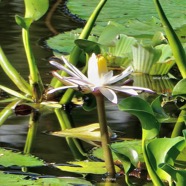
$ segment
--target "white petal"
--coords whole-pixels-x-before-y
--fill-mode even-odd
[[[68,74],[73,77],[80,77],[78,76],[73,72],[65,67],[59,63],[55,61],[50,61],[50,65],[51,64],[55,66],[59,69],[64,71]]]
[[[156,93],[154,91],[148,88],[141,87],[133,86],[120,86],[122,87],[129,88],[129,87],[136,90],[140,90],[145,91],[151,93]]]
[[[132,95],[138,95],[138,93],[131,87],[133,86],[127,86],[130,88],[128,88],[124,86],[121,87],[117,86],[109,86],[108,88],[112,89],[113,90],[125,93]]]
[[[74,85],[76,85],[74,83],[70,82],[69,82],[67,77],[60,76],[56,71],[52,71],[52,75],[58,79],[65,85],[71,85],[69,86]]]
[[[117,104],[117,96],[114,91],[108,88],[104,88],[102,87],[99,89],[102,94],[110,101],[116,104]]]
[[[47,92],[47,94],[50,94],[57,91],[66,89],[71,88],[77,88],[79,86],[76,85],[74,86],[64,86],[52,89]]]
[[[64,62],[67,66],[67,67],[71,69],[71,71],[73,71],[78,77],[83,79],[88,80],[88,78],[77,68],[69,62],[66,60],[64,56],[61,56]]]
[[[132,68],[130,65],[128,68],[123,71],[123,72],[118,75],[112,77],[108,82],[108,84],[112,84],[115,83],[120,80],[126,77],[132,73]]]
[[[97,60],[98,60],[95,54],[93,53],[91,57],[89,58],[88,65],[88,71],[87,73],[89,81],[93,84],[96,85],[100,84],[100,79],[98,71],[98,67]]]
[[[109,80],[113,77],[113,71],[110,71],[106,73],[106,75],[105,73],[103,77],[101,77],[101,83],[102,85],[106,84],[104,85],[108,84],[109,84]]]
[[[64,80],[66,80],[73,83],[74,84],[85,86],[90,86],[88,85],[92,86],[93,85],[79,78],[68,77],[64,77]]]

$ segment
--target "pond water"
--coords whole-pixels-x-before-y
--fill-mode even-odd
[[[2,0],[0,3],[0,43],[8,58],[16,69],[18,70],[23,77],[28,78],[27,64],[23,47],[20,27],[15,22],[14,18],[15,14],[23,15],[24,9],[23,0]],[[42,115],[34,145],[33,154],[43,159],[47,162],[64,163],[68,161],[72,161],[74,158],[64,138],[61,138],[47,135],[42,133],[44,131],[56,131],[60,129],[60,127],[56,117],[53,113],[47,113]],[[32,25],[31,30],[31,40],[34,54],[35,54],[40,73],[45,83],[49,83],[51,79],[50,71],[52,68],[48,61],[48,60],[52,55],[52,51],[42,46],[42,41],[46,38],[53,35],[53,34],[45,24],[46,16]],[[28,128],[28,116],[13,116],[5,122],[5,124],[0,129],[0,145],[4,147],[19,148],[17,149],[23,150],[25,140]],[[106,102],[107,116],[110,127],[115,131],[117,131],[119,135],[130,138],[140,138],[141,134],[140,125],[136,118],[122,112],[118,112],[118,107]],[[83,25],[79,25],[60,13],[56,12],[53,17],[52,21],[57,31],[62,32]],[[86,112],[86,116],[82,116],[81,113],[83,112],[81,108],[77,108],[72,111],[72,113],[76,126],[97,122],[96,110],[91,112]],[[56,176],[74,175],[49,168],[36,170],[39,172],[45,174],[58,175]],[[0,70],[1,78],[0,83],[1,84],[11,87],[15,87],[3,72],[1,68]],[[86,150],[90,148],[90,145],[85,145]]]

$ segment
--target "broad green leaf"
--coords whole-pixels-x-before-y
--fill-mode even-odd
[[[142,126],[143,136],[142,134],[143,140],[147,140],[155,138],[155,137],[159,134],[160,124],[154,114],[152,109],[148,103],[142,99],[138,97],[130,97],[121,101],[118,106],[121,111],[127,112],[132,114],[138,117]]]
[[[10,150],[5,150],[7,149],[0,148],[0,165],[6,167],[15,166],[24,167],[28,167],[43,166],[46,164],[41,160],[31,155],[23,154],[22,154],[19,152],[14,152]]]
[[[125,0],[125,2],[117,0],[111,0],[106,3],[106,4],[104,8],[98,18],[97,24],[103,25],[106,21],[106,23],[111,20],[113,20],[123,24],[128,22],[128,20],[135,19],[139,19],[137,20],[143,21],[147,20],[153,16],[157,17],[157,11],[156,13],[155,7],[152,1],[141,0],[139,4],[139,0],[133,0],[131,4],[131,0]],[[166,12],[168,17],[170,17],[171,21],[175,27],[179,27],[185,23],[186,23],[185,18],[184,20],[185,15],[182,15],[182,12],[184,12],[186,5],[184,0],[176,0],[174,1],[161,1],[164,8]],[[90,14],[96,5],[99,1],[100,0],[93,0],[95,1],[87,0],[85,4],[84,0],[70,0],[67,2],[67,6],[73,14],[79,15],[81,18],[86,19],[90,16]],[[157,25],[157,30],[160,29],[162,30],[164,28],[160,28],[160,25]],[[146,32],[145,28],[140,30],[145,33]],[[85,7],[87,8],[82,8]],[[127,31],[127,26],[126,29]]]
[[[22,186],[26,185],[29,186],[31,185],[36,181],[25,179],[26,176],[24,175],[6,174],[1,171],[0,172],[0,185],[5,186]]]
[[[172,92],[172,95],[175,96],[184,96],[185,98],[186,94],[186,88],[185,90],[186,84],[186,78],[181,80],[175,85],[175,86]]]
[[[169,163],[167,164],[173,165],[176,158],[183,149],[185,145],[185,139],[182,137],[177,137],[175,138],[161,138],[155,139],[149,142],[146,146],[146,151],[151,165],[158,175],[159,175],[161,179],[165,180],[170,181],[170,177],[163,171],[159,168],[159,165],[163,163]],[[161,152],[160,154],[160,149],[164,149]]]
[[[152,38],[154,34],[158,31],[165,32],[160,21],[157,17],[158,17],[153,1],[141,0],[139,4],[139,0],[133,0],[131,4],[131,0],[125,0],[125,2],[117,0],[109,0],[104,7],[99,16],[96,22],[96,24],[91,34],[98,36],[102,33],[103,29],[110,21],[119,23],[124,28],[118,27],[118,31],[114,30],[110,30],[110,33],[105,33],[102,40],[108,43],[113,41],[113,36],[121,33],[132,36],[135,36],[140,39],[148,38]],[[186,5],[184,0],[176,0],[174,1],[161,1],[166,12],[167,16],[179,35],[180,38],[185,35],[186,27],[184,26],[186,23],[186,15],[181,13],[185,11]],[[86,2],[83,0],[68,0],[67,3],[67,7],[70,9],[71,13],[77,15],[81,18],[87,20],[93,10],[99,2],[99,0],[93,0],[95,1],[87,0]],[[59,48],[61,52],[70,52],[73,46],[73,42],[72,38],[81,33],[81,29],[71,31],[67,32],[61,35],[59,41],[57,41],[57,36],[55,36],[59,47],[55,46],[50,39],[50,43],[46,42],[51,48],[54,47],[54,49]],[[184,36],[182,39],[185,42]]]
[[[75,185],[88,186],[92,186],[92,183],[82,178],[68,177],[61,177],[57,178],[58,177],[54,178],[40,178],[36,180],[35,184],[50,186],[50,185],[53,186],[60,186],[58,185],[65,186]]]
[[[1,89],[6,92],[13,96],[14,96],[21,99],[31,101],[32,103],[32,99],[27,97],[24,95],[18,92],[6,87],[2,85],[0,85],[0,89]]]
[[[179,170],[168,164],[161,164],[160,167],[162,169],[168,173],[172,178],[174,181],[175,179],[176,185],[177,186],[185,186],[186,184],[186,178],[185,180],[186,176],[186,170]]]
[[[59,169],[65,171],[78,173],[82,174],[86,173],[87,174],[103,174],[107,173],[107,168],[106,170],[105,162],[97,162],[81,161],[79,162],[69,162],[70,165],[68,166],[55,166]],[[115,165],[116,171],[117,172],[119,172],[119,167],[118,169]]]
[[[31,186],[31,185],[38,186],[42,186],[40,185],[48,186],[50,185],[55,186],[64,185],[62,186],[76,185],[87,186],[91,186],[92,184],[88,181],[82,178],[64,177],[59,177],[61,178],[56,177],[48,178],[40,178],[39,175],[33,176],[32,172],[29,176],[31,178],[29,179],[28,180],[28,176],[23,175],[9,174],[1,172],[0,173],[0,185],[5,186],[26,186],[24,185]]]
[[[25,4],[25,10],[26,8],[25,14],[25,18],[30,18],[35,21],[39,19],[45,14],[48,9],[49,5],[49,1],[47,0],[24,0]]]

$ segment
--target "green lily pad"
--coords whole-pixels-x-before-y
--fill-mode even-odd
[[[84,162],[80,161],[82,162],[68,162],[71,164],[68,166],[55,166],[59,169],[65,171],[78,173],[83,174],[103,174],[107,173],[107,168],[106,170],[105,162],[96,162],[82,161]],[[116,170],[116,172],[119,172],[120,169],[119,168],[115,166]]]
[[[5,150],[7,149],[0,148],[0,165],[6,167],[14,166],[25,167],[32,167],[39,166],[43,166],[46,164],[42,161],[44,160],[41,160],[31,155],[25,154],[26,155],[19,153],[21,152],[14,152],[10,150]]]
[[[24,185],[31,186],[31,185],[38,186],[44,185],[47,186],[51,185],[53,186],[57,186],[61,185],[65,186],[74,185],[91,186],[92,184],[88,181],[85,180],[81,178],[66,177],[62,177],[58,178],[57,177],[49,178],[40,178],[39,175],[33,178],[32,180],[32,175],[30,175],[30,179],[28,179],[28,177],[24,175],[9,174],[7,173],[0,172],[0,185],[5,186],[26,186]]]

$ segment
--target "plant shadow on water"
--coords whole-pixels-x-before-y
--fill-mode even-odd
[[[172,90],[177,82],[171,81],[167,75],[164,79],[158,76],[139,76],[133,72],[132,76],[134,89],[131,92],[131,86],[120,86],[123,92],[135,95],[140,92],[138,97],[131,97],[118,93],[118,99],[101,100],[99,90],[95,95],[99,111],[95,110],[84,112],[83,106],[75,106],[70,109],[67,117],[73,118],[72,127],[77,127],[77,131],[83,130],[82,126],[86,127],[87,123],[99,124],[99,127],[104,124],[104,119],[106,119],[108,124],[106,132],[99,134],[99,140],[90,140],[90,136],[85,138],[81,137],[84,141],[72,141],[70,133],[63,138],[63,132],[69,132],[67,127],[61,132],[60,119],[55,116],[59,114],[59,110],[55,104],[55,114],[52,110],[42,112],[38,121],[38,105],[43,103],[40,96],[40,92],[35,96],[32,100],[25,96],[27,106],[19,104],[21,109],[27,108],[26,113],[22,115],[17,106],[13,115],[4,122],[0,129],[0,146],[6,149],[18,149],[25,152],[24,146],[27,139],[28,123],[34,121],[39,122],[32,146],[31,154],[45,161],[45,167],[41,161],[39,166],[25,168],[18,164],[18,168],[2,168],[3,171],[12,172],[16,171],[23,172],[29,176],[29,172],[40,173],[35,175],[35,179],[43,177],[66,176],[78,177],[82,178],[82,175],[86,175],[84,181],[80,180],[80,185],[89,185],[90,183],[103,182],[103,186],[106,180],[116,180],[113,175],[109,176],[105,175],[106,171],[115,175],[108,167],[114,163],[118,165],[116,172],[122,175],[117,177],[117,181],[116,185],[131,185],[130,181],[136,185],[141,185],[148,184],[148,180],[147,169],[150,173],[150,176],[153,182],[163,184],[162,180],[167,180],[169,184],[173,181],[162,170],[163,168],[174,175],[172,164],[168,165],[169,161],[162,161],[161,157],[156,153],[158,149],[156,143],[160,143],[168,154],[168,160],[174,161],[177,154],[172,152],[176,149],[177,151],[181,152],[186,134],[183,131],[184,137],[173,138],[177,136],[176,132],[170,139],[173,126],[179,116],[179,112],[174,103],[179,100],[168,100]],[[14,14],[23,14],[24,10],[23,1],[2,1],[0,4],[0,20],[2,27],[0,37],[2,47],[15,68],[26,80],[29,72],[27,65],[21,37],[20,27],[15,23]],[[48,58],[53,55],[52,51],[42,42],[47,37],[51,35],[51,31],[56,34],[58,29],[62,32],[84,26],[85,22],[75,22],[76,16],[72,19],[68,18],[65,13],[62,15],[58,12],[51,17],[55,20],[55,30],[51,27],[47,28],[45,23],[46,17],[42,18],[34,24],[30,30],[31,40],[33,51],[37,61],[38,68],[44,84],[48,83],[51,79],[51,75],[49,72],[54,69],[48,62]],[[86,163],[72,161],[79,158],[75,157],[71,147],[72,142],[76,145],[78,144],[78,150],[88,152],[88,157],[93,160],[98,159],[106,162],[105,172],[97,175],[93,174],[79,174],[73,173],[74,171],[67,172],[62,170],[70,171],[69,167],[81,169]],[[137,40],[129,38],[121,34],[114,39],[125,41],[132,40],[133,52],[133,58],[136,64],[141,62],[137,52],[144,52],[148,60],[153,63],[157,56],[162,59],[159,51],[163,48],[148,47],[137,43]],[[85,36],[84,36],[75,42],[86,53],[86,57],[91,59],[90,54],[95,51],[101,54],[101,41],[97,41],[95,36],[95,42],[84,40]],[[106,148],[96,148],[92,149],[92,145],[85,142],[93,141],[95,145],[99,146],[100,144],[104,147],[102,137],[106,134],[111,136],[111,141],[117,142],[110,145],[108,140],[106,143]],[[1,69],[0,70],[2,75],[0,85],[6,91],[5,86],[9,85],[13,90],[17,90],[14,84],[6,77]],[[179,85],[174,91],[174,95],[183,96],[183,102],[182,106],[184,112],[185,96],[185,92],[180,91]],[[100,116],[101,108],[100,101],[105,101],[105,110],[106,118]],[[111,152],[114,160],[110,164],[105,158],[104,153],[109,154],[107,150]],[[78,89],[80,92],[85,87],[73,80],[73,88]],[[16,21],[22,26],[26,26],[22,23],[28,24],[27,20],[17,16]],[[101,162],[95,162],[93,168],[99,171],[103,170]],[[140,87],[147,87],[158,92],[155,94],[150,94],[146,92],[147,88]],[[108,56],[101,58],[98,54],[97,61],[102,60],[102,65]],[[152,161],[154,157],[152,154],[157,155],[157,164]],[[131,59],[131,55],[127,54],[126,65]],[[143,165],[137,164],[145,161],[147,168],[143,169]],[[101,86],[110,91],[112,86],[107,87],[103,84]],[[160,105],[164,103],[167,116]],[[6,98],[7,95],[2,91],[1,98]],[[132,138],[137,145],[134,148],[131,142]],[[123,178],[123,169],[118,169],[123,166],[126,176]],[[173,64],[176,62],[168,55],[171,59],[169,64]],[[72,71],[76,68],[74,66],[70,75],[78,71]],[[163,82],[160,86],[157,85],[159,80]],[[160,123],[162,123],[161,133],[159,130]],[[115,86],[113,90],[121,91]],[[88,42],[96,47],[91,48]],[[183,88],[185,81],[182,81],[181,84]],[[105,69],[99,66],[103,73]],[[80,75],[80,80],[82,80],[84,76]],[[72,61],[73,65],[76,66],[76,62]],[[147,124],[150,120],[153,125]],[[94,139],[98,139],[94,130],[95,134]],[[66,117],[62,110],[61,114]],[[132,177],[129,182],[128,176]],[[121,28],[120,25],[114,25],[115,26]],[[117,60],[121,57],[115,56]],[[67,69],[62,66],[63,71]],[[31,88],[35,88],[33,83]],[[135,92],[135,88],[140,91]],[[136,158],[136,153],[140,156]],[[116,79],[120,76],[115,75]],[[157,97],[158,93],[162,96]],[[52,75],[56,75],[54,71]],[[119,143],[125,141],[127,143]],[[29,149],[26,153],[30,153]],[[91,182],[83,182],[87,180]],[[160,140],[163,140],[162,145]],[[175,146],[170,146],[174,143]],[[64,80],[60,77],[63,81],[65,86]],[[67,164],[69,161],[71,165]]]

